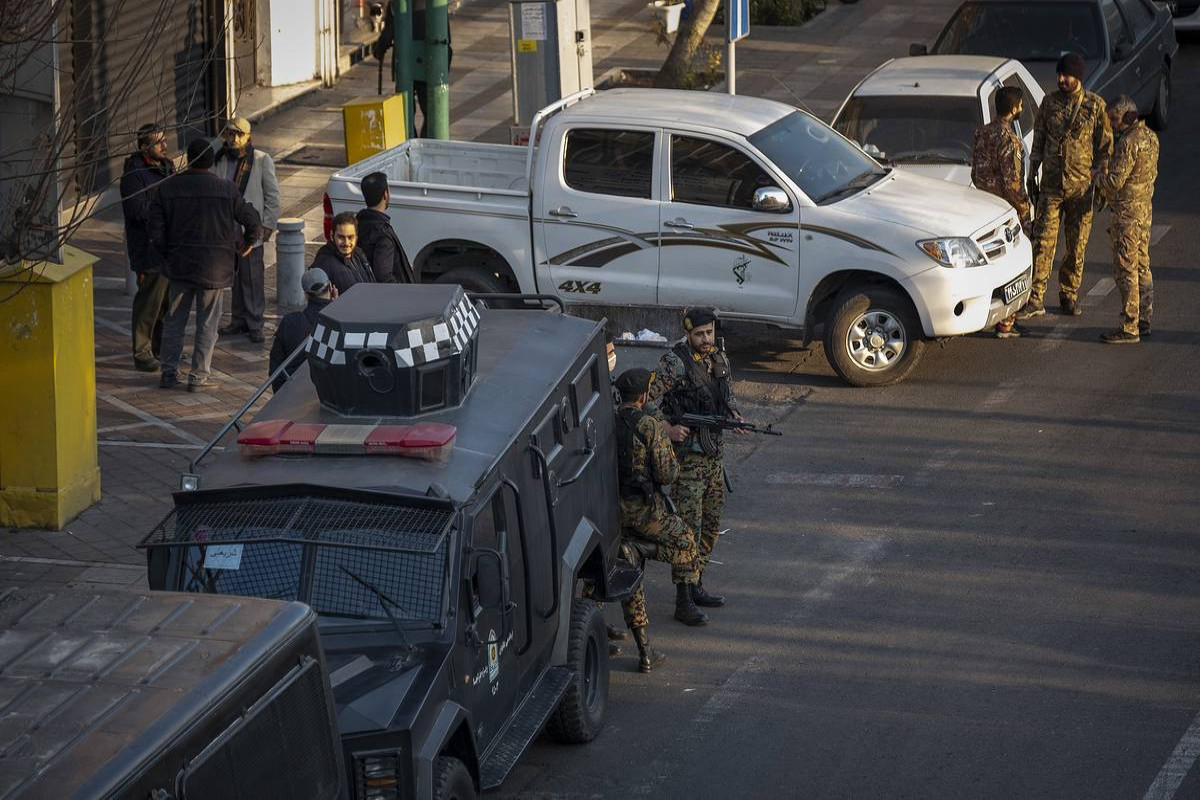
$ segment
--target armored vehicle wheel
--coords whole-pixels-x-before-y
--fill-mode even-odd
[[[591,741],[599,733],[604,723],[609,685],[609,668],[606,626],[602,612],[592,600],[576,599],[573,604],[568,643],[567,665],[576,674],[558,706],[547,722],[547,733],[557,741],[567,743],[583,743]]]
[[[438,759],[435,765],[435,777],[433,789],[433,797],[437,800],[474,800],[477,796],[471,775],[461,760],[451,757],[443,757]]]
[[[483,268],[461,267],[456,267],[446,271],[437,277],[436,282],[446,284],[457,284],[463,287],[467,292],[483,293],[504,293],[510,291],[509,287],[493,273]]]
[[[828,360],[836,372],[851,385],[862,387],[881,386],[898,383],[908,377],[916,367],[924,352],[925,344],[920,323],[910,301],[895,290],[879,286],[866,286],[845,291],[838,299],[825,327],[824,346]]]

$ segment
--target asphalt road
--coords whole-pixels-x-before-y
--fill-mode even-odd
[[[1118,319],[1104,215],[1097,217],[1085,277],[1085,314],[1071,319],[1051,313],[1028,324],[1032,336],[1005,342],[981,335],[934,345],[911,382],[883,390],[848,389],[834,381],[819,352],[801,353],[778,336],[732,344],[748,415],[775,421],[787,437],[740,440],[730,462],[737,490],[727,505],[727,526],[705,583],[731,599],[706,628],[688,629],[671,620],[673,597],[664,567],[650,566],[652,638],[670,660],[652,675],[638,675],[632,652],[614,659],[608,725],[587,747],[537,743],[499,794],[512,797],[1092,798],[1200,798],[1200,769],[1190,769],[1200,747],[1200,337],[1193,314],[1200,305],[1200,273],[1193,236],[1200,224],[1200,43],[1184,45],[1176,72],[1174,118],[1163,139],[1152,258],[1157,294],[1153,337],[1137,346],[1108,347],[1097,340]]]

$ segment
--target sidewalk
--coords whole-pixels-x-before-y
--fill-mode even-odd
[[[274,247],[267,248],[268,331],[267,344],[255,346],[242,336],[221,338],[212,363],[219,390],[203,394],[159,390],[156,377],[134,371],[130,356],[130,298],[124,295],[126,264],[119,207],[113,207],[85,225],[72,243],[100,258],[95,270],[95,311],[97,402],[103,498],[60,532],[0,529],[0,578],[45,584],[144,586],[144,557],[134,547],[171,508],[171,495],[190,459],[266,377],[267,356],[274,329]],[[757,28],[738,47],[738,86],[742,93],[800,103],[827,120],[860,78],[887,57],[906,54],[909,41],[931,41],[958,0],[907,2],[865,0],[852,6],[836,3],[802,28]],[[377,66],[370,58],[347,71],[336,86],[309,95],[254,126],[255,145],[275,155],[284,216],[304,218],[312,256],[321,239],[322,197],[327,179],[344,160],[340,106],[351,98],[376,93]],[[512,111],[507,1],[479,0],[452,16],[455,54],[451,74],[451,131],[453,138],[506,143]],[[658,68],[668,51],[655,43],[645,0],[593,0],[593,57],[596,76],[613,67]]]

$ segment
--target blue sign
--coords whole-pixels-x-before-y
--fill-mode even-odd
[[[749,36],[749,0],[726,0],[727,40],[732,43]]]

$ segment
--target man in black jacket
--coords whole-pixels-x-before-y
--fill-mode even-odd
[[[374,172],[363,178],[360,187],[367,207],[357,213],[358,246],[363,251],[371,265],[377,283],[417,283],[412,268],[386,211],[390,201],[387,175],[382,172]]]
[[[337,214],[332,221],[332,240],[321,247],[314,258],[310,268],[320,268],[327,274],[339,293],[343,294],[352,286],[358,283],[376,282],[370,263],[365,254],[357,246],[358,239],[357,222],[354,214],[348,211]]]
[[[165,271],[169,280],[167,317],[164,326],[160,388],[172,388],[178,384],[177,369],[189,316],[193,305],[196,309],[196,328],[188,390],[194,392],[216,387],[209,379],[212,353],[217,337],[221,313],[222,289],[232,286],[237,256],[245,257],[261,235],[260,217],[255,209],[243,199],[236,185],[209,172],[214,162],[212,146],[208,139],[196,139],[188,145],[188,169],[160,187],[151,208],[151,240],[167,260]]]
[[[301,285],[307,300],[307,306],[302,310],[289,313],[282,318],[277,328],[269,359],[269,374],[273,374],[298,347],[305,342],[315,329],[320,313],[337,295],[337,291],[324,271],[318,268],[305,270],[301,279]],[[273,390],[277,392],[304,362],[305,354],[300,354],[288,363],[284,372],[272,381]]]
[[[161,347],[162,320],[166,309],[168,280],[162,272],[163,264],[161,256],[151,244],[149,233],[149,213],[153,187],[160,181],[175,174],[175,167],[167,153],[165,132],[156,123],[149,123],[138,128],[137,145],[139,149],[127,158],[120,184],[127,253],[130,267],[137,275],[137,291],[132,304],[132,352],[135,369],[151,373],[159,369],[158,357]]]

